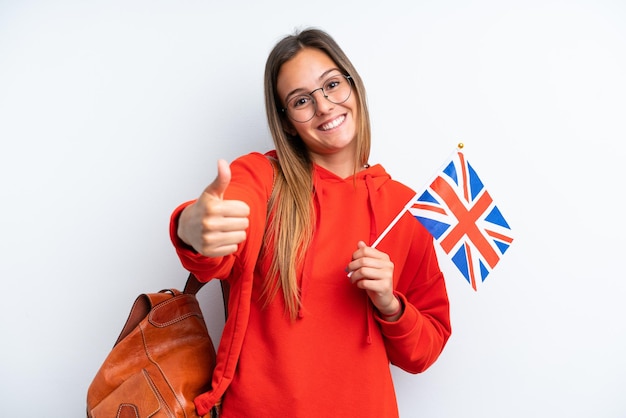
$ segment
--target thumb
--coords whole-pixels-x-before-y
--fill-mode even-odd
[[[217,175],[214,181],[205,188],[204,193],[215,198],[222,199],[225,191],[230,182],[231,178],[231,172],[230,168],[228,164],[225,160],[221,159],[218,162]]]

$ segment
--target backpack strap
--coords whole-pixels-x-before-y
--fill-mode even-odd
[[[184,288],[183,293],[195,295],[206,283],[207,282],[202,282],[198,280],[196,276],[192,273],[190,273],[188,277]]]

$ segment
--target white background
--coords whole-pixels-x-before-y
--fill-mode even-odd
[[[452,305],[453,335],[437,364],[417,377],[394,369],[402,417],[626,417],[626,355],[623,182],[626,123],[626,5],[622,0],[540,1],[280,1],[0,1],[0,275],[3,299],[0,303],[0,403],[2,416],[84,417],[86,389],[120,331],[136,294],[182,285],[186,277],[168,239],[169,214],[181,202],[196,197],[215,176],[216,160],[271,148],[263,107],[262,76],[266,55],[277,40],[297,27],[317,26],[330,32],[353,60],[367,86],[374,133],[372,163],[382,163],[394,177],[419,190],[459,142],[514,231],[515,242],[478,292],[474,292],[446,258],[441,257]],[[222,318],[219,291],[211,284],[199,294],[212,329],[219,337]]]

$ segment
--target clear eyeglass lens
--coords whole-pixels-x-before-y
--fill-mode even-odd
[[[347,101],[351,93],[351,84],[350,77],[340,74],[328,78],[324,83],[321,92],[327,100],[335,104],[340,104]],[[316,112],[316,102],[314,97],[310,94],[302,94],[291,98],[287,104],[286,109],[288,116],[296,122],[306,122],[312,119]]]

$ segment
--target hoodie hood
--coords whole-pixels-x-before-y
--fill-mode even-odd
[[[314,165],[314,176],[313,180],[314,188],[314,203],[317,217],[323,212],[320,209],[327,203],[333,206],[333,202],[327,202],[327,197],[333,193],[330,190],[338,185],[353,185],[355,189],[363,189],[367,191],[367,207],[370,215],[369,240],[365,237],[362,239],[371,244],[377,238],[379,231],[375,208],[379,197],[379,191],[384,184],[392,179],[381,165],[378,164],[364,169],[353,176],[343,179],[331,172],[317,165]]]

